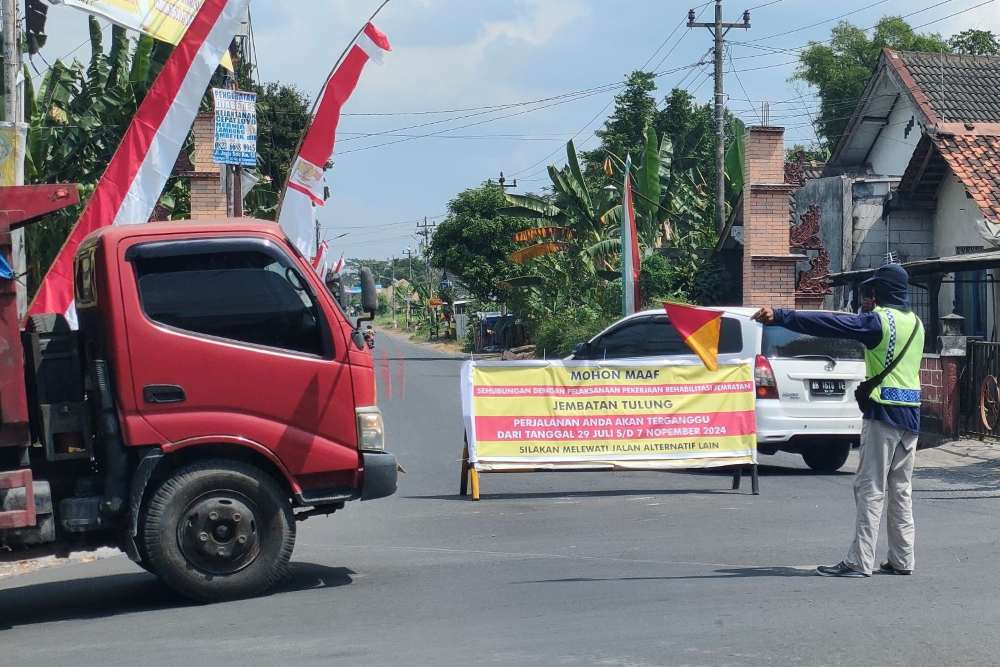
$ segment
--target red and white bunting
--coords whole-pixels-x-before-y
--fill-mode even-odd
[[[341,62],[331,73],[327,80],[314,113],[313,120],[305,135],[298,154],[291,167],[277,220],[291,240],[301,252],[306,253],[313,243],[314,225],[312,207],[325,205],[325,172],[334,152],[336,133],[343,106],[356,88],[364,67],[369,60],[381,63],[385,52],[392,51],[387,36],[369,22],[361,32]]]
[[[249,5],[249,0],[205,0],[189,28],[170,56],[138,110],[81,216],[49,269],[29,310],[29,314],[62,313],[75,326],[73,275],[74,256],[81,242],[93,231],[111,224],[135,224],[148,222],[189,132],[208,84],[237,31]]]
[[[623,306],[624,316],[632,315],[641,304],[641,295],[639,283],[641,264],[641,258],[638,237],[631,176],[631,159],[627,158],[625,167],[624,194],[621,237],[622,243]]]

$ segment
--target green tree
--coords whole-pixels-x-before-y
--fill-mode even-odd
[[[448,205],[448,215],[436,228],[430,247],[431,263],[456,275],[475,297],[482,301],[492,301],[503,289],[500,284],[519,275],[519,268],[507,258],[517,247],[513,239],[515,233],[529,227],[529,222],[523,218],[505,214],[503,210],[508,205],[502,188],[494,181],[488,181],[477,187],[460,192]]]
[[[947,43],[955,53],[970,55],[1000,55],[1000,40],[997,35],[988,30],[968,29],[949,38]]]
[[[654,121],[657,113],[656,101],[652,94],[656,89],[654,74],[650,72],[634,71],[626,78],[624,90],[615,97],[614,110],[596,135],[601,141],[601,147],[583,154],[583,161],[588,178],[601,186],[608,184],[602,166],[609,152],[623,159],[630,153],[635,160],[645,144],[646,127]]]
[[[245,199],[245,215],[266,219],[275,219],[279,199],[300,138],[308,125],[310,117],[310,106],[308,97],[294,86],[275,82],[263,84],[252,84],[251,90],[257,93],[258,151],[257,168],[263,178]]]
[[[148,37],[142,37],[132,46],[123,28],[113,26],[109,51],[105,52],[101,27],[95,18],[89,20],[91,52],[88,67],[76,61],[69,65],[58,59],[46,73],[36,93],[30,73],[25,69],[26,93],[25,107],[29,125],[26,161],[26,181],[36,183],[76,182],[81,184],[81,200],[86,201],[116,150],[124,132],[169,53]],[[80,213],[80,206],[63,210],[26,229],[29,291],[34,291]],[[174,205],[173,184],[169,184],[163,201],[169,209]]]
[[[820,109],[817,120],[817,131],[829,147],[833,146],[845,130],[851,114],[860,97],[884,47],[900,50],[944,52],[951,50],[939,34],[918,34],[902,18],[890,16],[880,20],[871,37],[862,29],[844,21],[833,28],[830,44],[813,42],[800,54],[799,65],[793,78],[806,81],[817,89],[820,100]]]

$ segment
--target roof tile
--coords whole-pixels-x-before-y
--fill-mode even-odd
[[[968,135],[937,135],[930,137],[938,151],[955,174],[963,184],[986,218],[992,223],[1000,224],[1000,136]]]
[[[926,97],[931,108],[943,122],[1000,123],[1000,97],[996,94],[1000,86],[1000,56],[981,56],[912,52],[897,52],[920,90]]]

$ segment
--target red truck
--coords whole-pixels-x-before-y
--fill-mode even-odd
[[[362,305],[367,315],[352,323],[307,262],[274,223],[243,219],[212,222],[169,222],[105,228],[89,237],[76,252],[74,282],[79,328],[72,331],[62,315],[33,316],[21,330],[10,280],[0,291],[0,560],[115,546],[182,595],[204,602],[263,594],[285,575],[294,545],[297,521],[343,509],[347,501],[376,499],[396,492],[397,462],[385,449],[382,416],[376,404],[375,368],[360,325],[373,317],[377,302],[372,274],[362,271]]]

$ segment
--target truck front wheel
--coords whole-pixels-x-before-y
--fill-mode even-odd
[[[236,461],[215,460],[195,463],[179,469],[155,490],[146,508],[141,536],[150,567],[167,585],[186,597],[205,602],[250,597],[264,593],[286,576],[295,538],[295,521],[287,494],[271,476],[255,466]]]

